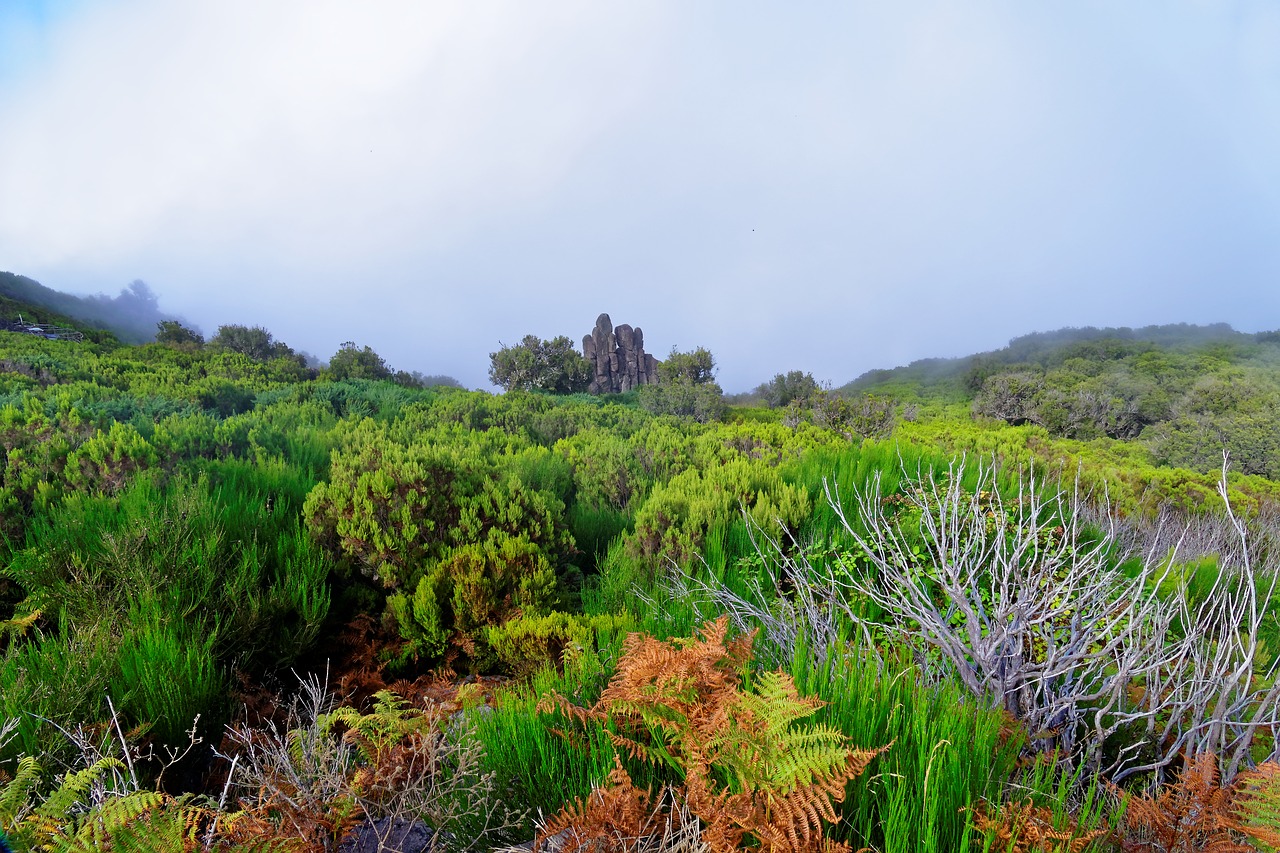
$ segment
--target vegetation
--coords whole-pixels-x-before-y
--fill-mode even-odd
[[[707,349],[700,347],[690,352],[679,352],[674,349],[658,367],[659,383],[641,386],[638,392],[639,405],[653,414],[685,417],[703,423],[719,420],[724,417],[726,410],[722,389],[714,380],[715,372],[715,359]]]
[[[526,335],[519,345],[501,347],[498,351],[490,354],[491,364],[489,372],[490,381],[508,391],[542,391],[558,394],[568,394],[585,392],[591,380],[591,367],[587,359],[575,350],[573,342],[567,336],[559,336],[551,340],[543,340],[534,335]]]
[[[1280,390],[1278,335],[1242,336],[1223,327],[1082,330],[1016,339],[1006,351],[863,376],[850,393],[825,390],[796,370],[761,386],[761,407],[726,406],[709,351],[672,352],[657,384],[623,395],[589,396],[568,339],[530,339],[493,355],[507,393],[495,396],[392,370],[371,347],[345,343],[321,371],[257,326],[223,326],[209,342],[176,320],[159,320],[156,342],[132,346],[100,333],[78,343],[0,332],[0,830],[21,850],[332,850],[414,831],[437,849],[487,849],[537,838],[597,850],[1235,850],[1276,843],[1280,635],[1276,622],[1280,489],[1271,460]],[[53,323],[52,311],[11,298],[0,309]]]

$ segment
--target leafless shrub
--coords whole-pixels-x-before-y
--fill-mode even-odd
[[[944,475],[917,472],[899,498],[882,494],[879,478],[851,497],[857,518],[848,517],[838,492],[828,487],[828,499],[861,554],[830,580],[873,602],[887,617],[862,626],[935,653],[974,695],[988,697],[1025,724],[1038,746],[1057,750],[1118,780],[1138,773],[1162,770],[1181,753],[1216,752],[1228,780],[1246,760],[1255,732],[1279,721],[1280,685],[1273,687],[1275,663],[1257,678],[1260,663],[1259,629],[1265,616],[1258,603],[1270,599],[1277,578],[1273,567],[1260,574],[1267,580],[1261,597],[1245,527],[1227,507],[1227,518],[1239,544],[1219,550],[1219,571],[1211,589],[1193,604],[1177,550],[1187,538],[1200,540],[1199,532],[1187,527],[1174,541],[1160,527],[1145,543],[1123,542],[1109,511],[1087,512],[1079,488],[1047,488],[1029,472],[1019,472],[1014,498],[1006,499],[997,487],[995,466],[979,462],[973,488],[963,487],[969,463],[959,458]],[[1212,528],[1197,548],[1225,542],[1219,528]],[[1122,571],[1120,562],[1136,556],[1137,570]],[[1225,466],[1221,492],[1226,503]]]
[[[1256,734],[1280,723],[1280,656],[1270,659],[1259,638],[1277,579],[1277,520],[1263,514],[1254,533],[1230,510],[1224,469],[1220,490],[1227,514],[1136,523],[1117,519],[1104,499],[1082,495],[1078,482],[1050,487],[1029,471],[1020,471],[1012,498],[997,490],[995,465],[960,458],[945,473],[909,472],[901,495],[885,494],[879,478],[847,497],[828,484],[827,497],[855,548],[837,560],[816,560],[798,542],[774,540],[756,528],[752,536],[765,570],[742,596],[720,583],[673,572],[673,594],[690,594],[731,617],[740,628],[761,627],[763,648],[788,661],[800,642],[819,659],[841,653],[841,626],[854,625],[862,633],[861,653],[898,642],[914,650],[924,672],[955,676],[974,694],[1002,707],[1025,725],[1036,748],[1068,757],[1118,781],[1148,772],[1157,783],[1179,755],[1214,751],[1227,781],[1249,763]],[[1214,556],[1218,570],[1210,589],[1194,598],[1189,594],[1190,560]],[[865,618],[855,602],[871,602],[883,617]],[[1255,552],[1267,557],[1262,569],[1254,561]]]
[[[753,522],[749,514],[743,513],[761,571],[744,582],[745,596],[717,580],[711,571],[694,574],[673,566],[661,588],[669,599],[687,602],[693,609],[696,620],[705,622],[725,613],[739,633],[761,630],[755,656],[772,668],[788,667],[798,648],[805,648],[819,663],[848,652],[844,628],[854,620],[846,590],[787,532],[777,537]],[[862,649],[874,655],[874,644],[867,642]],[[778,595],[776,590],[788,590],[788,595]]]
[[[517,825],[524,815],[510,811],[496,794],[494,776],[481,771],[482,745],[464,720],[415,712],[394,711],[364,732],[359,715],[346,715],[353,724],[343,733],[333,728],[335,705],[325,683],[314,677],[302,681],[302,688],[290,709],[283,728],[269,721],[262,730],[243,725],[228,728],[228,740],[233,748],[233,778],[229,781],[239,792],[242,811],[227,818],[224,829],[232,839],[271,835],[304,840],[312,849],[335,850],[354,825],[391,817],[381,824],[390,830],[398,819],[423,821],[434,830],[430,850],[465,849]]]

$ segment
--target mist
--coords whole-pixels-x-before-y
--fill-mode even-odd
[[[56,3],[56,15],[10,13],[6,39],[19,45],[0,66],[0,199],[0,265],[67,292],[115,292],[122,281],[145,280],[166,309],[210,331],[225,323],[255,324],[324,359],[349,340],[372,346],[397,368],[454,376],[470,387],[487,387],[488,353],[527,334],[583,338],[600,312],[644,330],[647,351],[709,347],[726,391],[746,391],[777,373],[799,368],[838,386],[871,369],[998,348],[1019,335],[1064,327],[1226,322],[1246,332],[1276,326],[1280,255],[1280,7],[1266,3],[1031,6],[1015,3],[812,4],[780,12],[739,4],[488,4],[192,3],[124,0],[110,4]]]

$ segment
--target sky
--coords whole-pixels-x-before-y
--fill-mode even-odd
[[[1064,327],[1226,322],[1246,332],[1280,327],[1280,10],[1273,0],[1006,2],[647,2],[350,0],[0,0],[0,267],[69,293],[114,293],[139,278],[159,295],[160,307],[212,333],[224,322],[263,326],[288,344],[327,359],[346,340],[374,347],[394,368],[454,376],[468,386],[488,388],[489,353],[528,334],[582,340],[600,313],[643,329],[648,352],[710,348],[726,392],[745,391],[781,372],[799,369],[838,386],[870,369],[999,348],[1014,336]]]

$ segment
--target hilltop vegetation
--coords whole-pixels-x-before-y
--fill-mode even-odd
[[[871,371],[844,388],[847,392],[887,395],[934,409],[949,407],[953,417],[966,405],[973,417],[997,420],[1013,426],[1033,425],[1051,437],[1077,440],[1116,439],[1137,442],[1157,465],[1204,471],[1216,470],[1226,449],[1241,472],[1280,478],[1280,438],[1274,428],[1280,409],[1280,333],[1243,334],[1221,324],[1211,326],[1172,325],[1140,328],[1070,329],[1015,338],[1005,349],[954,360],[928,360],[892,370]]]
[[[159,311],[157,298],[144,281],[136,280],[125,287],[114,297],[103,294],[81,297],[53,290],[32,279],[9,272],[0,272],[0,317],[11,318],[21,312],[30,320],[82,327],[94,339],[102,341],[113,339],[135,344],[153,341],[158,323],[167,321],[176,322],[181,319]]]
[[[1150,838],[1184,836],[1228,850],[1275,837],[1274,726],[1280,725],[1274,580],[1280,545],[1269,435],[1276,434],[1275,336],[1244,336],[1223,327],[1065,332],[1017,339],[1007,351],[865,376],[840,395],[793,371],[765,389],[770,407],[725,406],[707,350],[671,354],[659,382],[624,394],[537,393],[536,369],[581,373],[558,346],[493,360],[513,378],[505,395],[464,391],[391,369],[370,347],[347,343],[320,369],[257,326],[225,327],[209,339],[165,320],[157,343],[132,346],[105,337],[73,343],[0,332],[0,685],[0,829],[31,850],[334,850],[344,838],[413,820],[440,848],[484,849],[532,838],[538,826],[596,841],[665,831],[652,849],[885,850],[1156,848]],[[993,416],[993,400],[1019,376],[1036,388],[1016,414]],[[1107,411],[1090,422],[1068,418],[1092,393]],[[1146,419],[1121,435],[1112,411]],[[1230,473],[1221,473],[1223,443],[1234,453]],[[1114,793],[1134,795],[1127,820]]]

